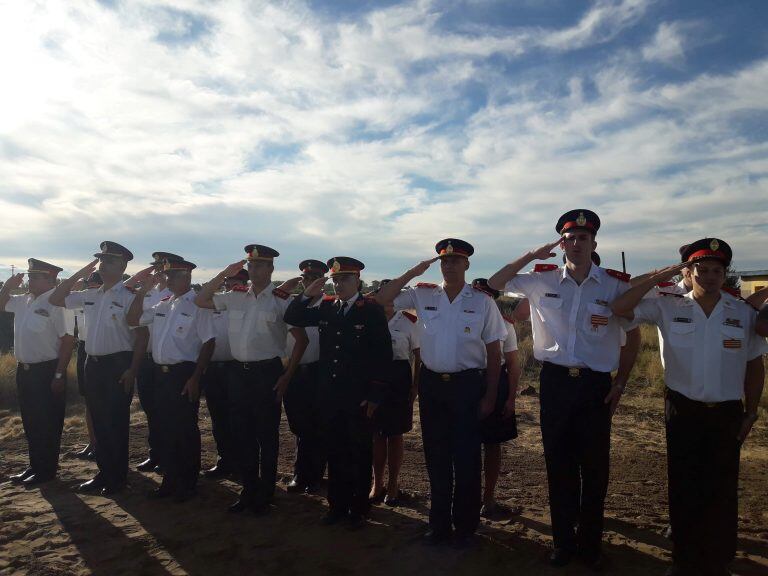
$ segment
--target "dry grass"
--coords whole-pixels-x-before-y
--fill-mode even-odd
[[[17,363],[15,357],[11,354],[2,354],[0,357],[0,410],[18,409],[18,404],[15,377]],[[67,396],[69,401],[79,401],[81,398],[77,389],[76,366],[76,357],[74,354],[67,370]]]

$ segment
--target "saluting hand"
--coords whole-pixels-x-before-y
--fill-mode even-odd
[[[688,262],[682,262],[663,268],[654,274],[652,276],[656,283],[668,281],[680,273],[682,269],[690,266],[691,264]]]
[[[24,273],[19,273],[12,275],[5,283],[3,287],[9,289],[7,290],[12,290],[16,289],[21,286],[23,281]]]
[[[75,273],[70,279],[78,280],[82,278],[85,279],[97,268],[99,261],[98,257]]]
[[[328,280],[327,277],[321,277],[310,284],[304,291],[304,295],[309,298],[313,298],[322,294],[323,292],[323,288]]]
[[[531,254],[535,260],[545,260],[556,256],[556,252],[551,251],[562,242],[562,238],[558,238],[556,241],[546,244],[532,251]]]
[[[418,264],[409,270],[409,275],[412,277],[419,276],[426,272],[430,265],[439,259],[438,257],[434,257],[423,261]]]
[[[246,262],[246,260],[241,260],[231,264],[219,274],[225,278],[235,276],[241,270]]]

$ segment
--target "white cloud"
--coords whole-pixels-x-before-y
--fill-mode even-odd
[[[642,49],[643,58],[648,61],[658,61],[666,64],[677,65],[683,62],[685,58],[684,43],[681,31],[680,26],[675,23],[665,23],[660,24],[652,41]]]

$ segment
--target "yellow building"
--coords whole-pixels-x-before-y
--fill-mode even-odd
[[[746,298],[757,291],[768,286],[768,270],[758,270],[754,271],[745,271],[739,273],[741,295]]]

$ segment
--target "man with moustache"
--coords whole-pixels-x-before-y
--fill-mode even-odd
[[[49,298],[56,284],[56,277],[62,269],[46,262],[32,258],[28,260],[28,293],[21,295],[11,295],[11,291],[19,287],[23,279],[24,273],[16,274],[7,280],[0,291],[0,309],[14,314],[14,354],[17,360],[16,379],[18,396],[23,426],[28,443],[29,455],[29,467],[21,473],[11,476],[11,480],[29,486],[45,483],[56,477],[66,398],[66,370],[72,355],[75,342],[70,329],[72,323],[64,318],[70,313],[50,304]]]
[[[99,470],[94,478],[80,485],[79,489],[84,492],[100,492],[104,495],[113,495],[123,490],[127,484],[130,407],[136,375],[146,351],[147,329],[141,328],[133,333],[127,323],[126,314],[134,298],[134,293],[123,285],[122,278],[128,262],[133,259],[133,254],[120,244],[110,241],[100,243],[101,252],[94,254],[95,259],[68,279],[62,281],[50,296],[51,304],[72,309],[83,308],[87,328],[86,349],[87,353],[85,387],[87,405],[92,415],[97,446],[96,460]],[[86,278],[97,266],[103,281],[102,287],[73,292],[72,288],[79,279]]]
[[[128,313],[128,325],[133,326],[153,326],[152,351],[154,366],[154,395],[160,459],[163,466],[163,482],[150,495],[155,498],[174,497],[175,502],[184,502],[194,496],[200,467],[200,434],[198,423],[200,380],[207,367],[214,348],[215,335],[210,312],[194,305],[195,292],[191,288],[191,272],[197,265],[185,260],[167,259],[162,269],[170,295],[144,311],[143,303],[150,288],[147,284],[139,289]]]
[[[690,244],[682,254],[682,262],[651,275],[615,300],[611,307],[614,313],[628,319],[657,325],[664,343],[664,351],[669,504],[673,541],[673,565],[667,573],[671,576],[725,576],[736,551],[738,514],[738,483],[740,448],[758,417],[758,404],[763,389],[764,371],[762,356],[768,349],[765,342],[755,331],[757,316],[748,304],[722,291],[732,254],[730,246],[720,238],[704,238]],[[646,292],[676,275],[683,266],[691,270],[692,290],[683,295],[664,291],[658,298],[642,299]]]
[[[419,406],[425,457],[430,484],[431,502],[429,519],[430,529],[425,536],[429,545],[449,543],[455,528],[454,543],[458,548],[471,545],[480,519],[481,499],[481,445],[480,422],[494,410],[501,364],[501,343],[507,336],[507,331],[497,306],[488,295],[471,287],[466,281],[466,275],[474,249],[467,241],[447,237],[434,246],[438,256],[422,262],[382,287],[374,298],[384,305],[393,301],[395,309],[415,309],[421,329],[420,344],[422,366],[419,379]],[[442,285],[420,283],[414,288],[403,289],[414,278],[422,274],[438,259],[444,281]]]

